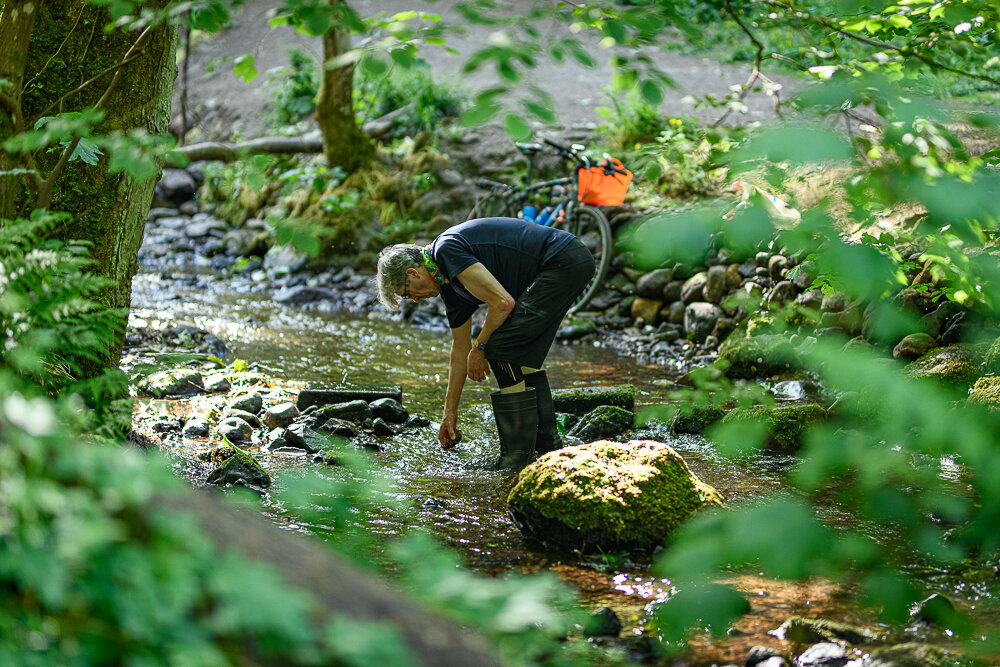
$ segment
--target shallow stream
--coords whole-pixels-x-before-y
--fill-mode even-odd
[[[409,502],[415,510],[405,518],[389,515],[370,519],[368,528],[373,535],[398,536],[416,525],[426,529],[462,554],[469,567],[481,572],[552,570],[581,590],[586,605],[613,607],[625,623],[625,633],[639,633],[648,605],[669,595],[671,582],[651,577],[646,566],[615,555],[579,558],[540,553],[526,545],[505,512],[505,499],[514,477],[509,473],[478,470],[470,466],[492,459],[499,449],[488,398],[493,385],[467,382],[459,421],[465,437],[458,447],[444,452],[435,441],[446,381],[450,334],[445,330],[430,330],[405,325],[380,312],[336,312],[279,305],[248,281],[217,280],[205,275],[180,281],[163,279],[158,273],[142,272],[134,280],[132,324],[138,327],[186,323],[207,329],[225,341],[235,357],[259,363],[270,375],[299,383],[313,381],[402,387],[404,403],[410,413],[427,416],[435,425],[408,435],[384,440],[375,459],[378,472],[394,482],[399,497]],[[742,662],[753,645],[783,646],[767,633],[793,614],[872,624],[872,617],[855,607],[842,587],[820,581],[797,584],[780,583],[745,574],[730,581],[751,598],[753,611],[741,620],[727,638],[694,642],[699,662]],[[545,366],[554,388],[634,383],[637,407],[662,403],[673,378],[668,370],[640,363],[599,344],[555,344]],[[720,490],[730,505],[740,505],[783,489],[792,458],[764,454],[734,462],[719,456],[709,442],[698,436],[672,437],[662,428],[653,427],[634,434],[668,443],[680,452],[697,475]],[[990,582],[971,584],[946,573],[927,572],[928,591],[940,591],[981,613],[994,605]],[[306,457],[264,455],[269,469],[288,480],[308,469],[335,482],[341,469],[308,463]],[[828,508],[824,521],[857,526],[851,517]],[[886,538],[879,526],[862,527],[875,539]],[[319,523],[299,527],[323,533],[327,527]]]

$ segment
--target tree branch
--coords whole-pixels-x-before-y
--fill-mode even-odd
[[[760,68],[765,48],[764,44],[760,41],[740,19],[738,15],[732,8],[730,2],[726,0],[725,8],[740,28],[757,48],[753,63],[751,74],[737,98],[741,102],[745,99],[755,82],[760,79],[772,86],[770,93],[772,97],[775,113],[781,117],[780,103],[778,95],[779,85],[761,73]],[[719,126],[732,112],[733,108],[731,106],[724,114],[712,124],[713,128]]]
[[[68,97],[81,91],[107,74],[116,70],[141,56],[143,53],[137,53],[124,59],[119,63],[113,66],[110,66],[87,81],[81,84],[74,89],[66,93],[51,103],[42,111],[38,114],[38,118],[45,116],[45,114],[61,103]]]

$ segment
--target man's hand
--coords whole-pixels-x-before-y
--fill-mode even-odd
[[[478,381],[485,381],[490,371],[488,363],[483,352],[476,347],[472,347],[469,352],[467,360],[467,375],[470,379]]]
[[[440,444],[443,449],[449,449],[460,442],[462,438],[461,430],[457,426],[457,416],[450,416],[446,415],[442,420],[439,430],[438,439]]]

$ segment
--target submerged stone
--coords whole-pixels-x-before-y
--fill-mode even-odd
[[[955,344],[932,350],[915,361],[906,366],[906,373],[909,377],[917,379],[931,379],[944,386],[967,390],[981,374],[980,367],[983,362],[985,352],[982,345]]]
[[[768,633],[778,638],[797,644],[803,644],[827,642],[845,642],[851,644],[858,644],[875,643],[883,641],[885,637],[884,632],[844,623],[821,619],[811,619],[798,616],[789,617],[781,626]]]
[[[666,536],[694,512],[708,505],[722,506],[722,495],[692,473],[683,458],[668,445],[649,440],[620,443],[605,440],[556,450],[541,457],[522,471],[508,498],[508,510],[515,524],[528,537],[556,549],[650,550],[661,544]]]
[[[670,428],[673,434],[686,433],[701,434],[710,426],[724,417],[725,413],[722,409],[714,406],[701,406],[694,405],[681,407],[673,417]]]

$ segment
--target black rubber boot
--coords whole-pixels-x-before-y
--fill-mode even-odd
[[[534,389],[527,387],[524,392],[502,394],[498,392],[491,393],[491,397],[501,448],[500,459],[490,468],[494,470],[522,468],[534,459],[538,422],[538,414]]]
[[[544,369],[524,376],[526,386],[535,389],[538,415],[538,429],[535,447],[539,456],[562,447],[562,441],[559,435],[556,419],[556,413],[551,392],[546,373]]]

